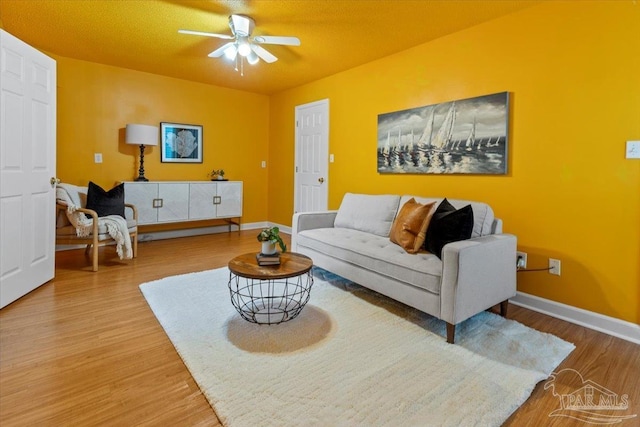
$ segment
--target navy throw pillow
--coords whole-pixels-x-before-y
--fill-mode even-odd
[[[106,191],[98,185],[90,181],[88,187],[86,208],[96,211],[99,217],[111,215],[119,215],[125,218],[124,207],[125,199],[124,184],[121,184],[108,191]]]
[[[441,259],[442,250],[445,245],[452,242],[469,239],[473,230],[474,220],[472,206],[468,205],[458,210],[449,203],[446,197],[437,208],[432,218],[427,231],[424,248]]]

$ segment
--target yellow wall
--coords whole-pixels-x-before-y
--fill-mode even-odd
[[[204,164],[161,164],[158,146],[145,152],[146,177],[156,180],[205,180],[207,171],[224,167],[230,179],[244,181],[244,222],[268,221],[290,225],[293,205],[294,106],[326,98],[330,100],[330,152],[336,156],[330,167],[329,208],[337,208],[345,192],[420,194],[487,201],[505,222],[505,231],[518,235],[520,249],[529,253],[529,268],[546,267],[548,256],[562,260],[561,278],[544,273],[519,273],[518,287],[521,291],[636,323],[640,320],[640,160],[624,160],[624,141],[640,138],[640,3],[602,2],[550,2],[443,38],[357,68],[269,97],[51,55],[58,61],[58,174],[64,181],[84,185],[90,179],[107,188],[121,180],[133,180],[138,168],[138,147],[124,144],[124,126],[128,123],[158,124],[163,121],[204,125]],[[376,170],[376,128],[377,114],[502,91],[511,92],[509,174],[500,176],[379,175]],[[92,163],[95,152],[103,153],[104,164]],[[259,168],[261,160],[268,160],[268,169]]]
[[[160,146],[147,147],[145,151],[145,176],[151,180],[208,180],[207,173],[213,169],[225,169],[227,179],[244,181],[244,222],[266,221],[267,170],[260,167],[261,160],[267,160],[269,103],[267,96],[233,90],[52,55],[58,64],[58,121],[57,174],[63,181],[85,186],[90,179],[107,189],[119,181],[133,180],[138,173],[140,147],[124,143],[124,129],[127,123],[158,125],[161,121],[203,125],[203,164],[160,163]],[[103,164],[94,164],[94,153],[103,153]]]
[[[294,106],[326,98],[330,99],[330,152],[335,155],[335,163],[330,164],[329,208],[337,208],[345,192],[400,193],[487,201],[504,221],[505,232],[518,235],[519,249],[529,253],[528,268],[546,267],[549,256],[562,260],[562,277],[543,272],[518,274],[518,290],[636,323],[640,320],[640,161],[624,159],[625,140],[640,140],[640,3],[606,2],[551,2],[448,36],[392,56],[270,97],[270,190],[269,221],[290,225],[293,205]],[[509,172],[506,176],[379,175],[376,170],[377,114],[504,91],[511,92]]]

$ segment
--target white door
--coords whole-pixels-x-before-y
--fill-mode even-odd
[[[329,100],[323,100],[295,107],[296,130],[294,196],[294,212],[304,212],[326,210],[328,205],[328,170]]]
[[[56,138],[56,65],[55,61],[6,32],[0,29],[0,288],[0,309],[54,277],[55,263],[55,212]]]

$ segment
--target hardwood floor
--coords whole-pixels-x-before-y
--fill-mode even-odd
[[[119,261],[113,247],[100,248],[100,270],[95,274],[82,250],[57,252],[55,279],[0,311],[0,423],[3,427],[16,426],[108,425],[113,426],[173,425],[178,426],[218,426],[219,421],[149,308],[138,288],[139,284],[168,276],[222,267],[235,255],[256,250],[256,230],[140,243],[138,259],[130,261]],[[621,412],[639,415],[635,419],[622,421],[621,427],[640,424],[640,346],[512,305],[507,316],[541,331],[552,333],[576,344],[576,350],[558,367],[575,369],[584,377],[620,395],[628,394],[629,409]],[[563,418],[550,418],[548,414],[559,406],[559,399],[543,388],[544,380],[536,388],[529,399],[504,425],[511,426],[585,426],[584,422]]]

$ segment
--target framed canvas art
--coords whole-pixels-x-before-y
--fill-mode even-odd
[[[199,125],[195,125],[161,122],[161,161],[173,163],[203,163],[203,148],[202,144],[203,138],[203,127]]]
[[[378,115],[377,154],[377,171],[382,174],[412,173],[417,174],[507,174],[509,99],[508,91],[494,94],[459,100]]]

